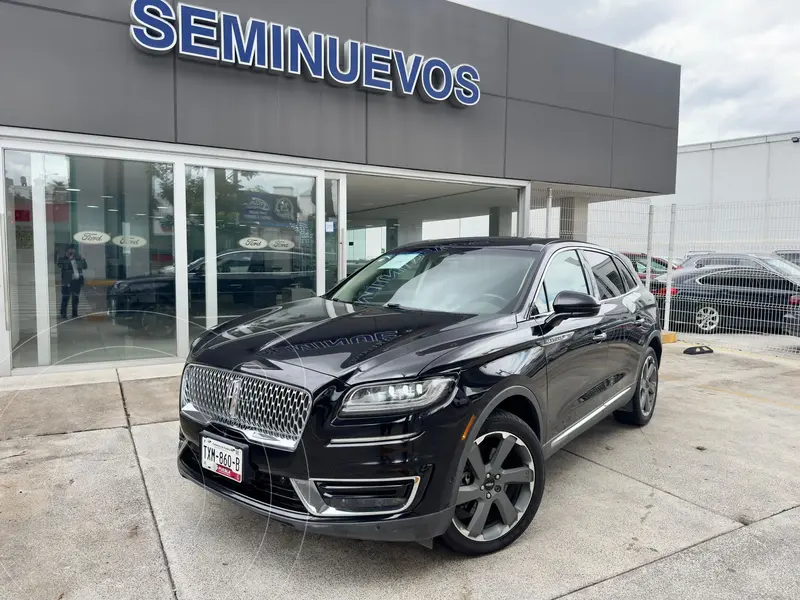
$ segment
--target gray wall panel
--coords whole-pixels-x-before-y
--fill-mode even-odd
[[[511,20],[509,40],[509,76],[508,97],[611,116],[613,112],[614,96],[614,48]]]
[[[611,178],[612,118],[509,99],[506,153],[506,177],[585,185],[608,186]]]
[[[371,0],[368,9],[368,41],[380,45],[428,56],[437,56],[446,60],[453,66],[463,63],[473,64],[481,75],[481,89],[483,93],[506,96],[507,40],[508,19],[442,0]]]
[[[619,120],[615,120],[614,132],[613,171],[610,185],[615,188],[648,191],[666,194],[674,193],[675,187],[676,164],[677,130]]]
[[[676,129],[678,125],[680,86],[680,66],[620,50],[616,50],[615,98],[614,115],[619,118]]]
[[[355,89],[333,88],[321,82],[312,83],[301,78],[293,79],[254,72],[181,60],[177,64],[178,142],[361,163],[365,161],[366,122],[365,117],[365,94]]]
[[[71,12],[83,15],[114,20],[124,23],[129,23],[130,0],[14,0],[17,2],[34,6]],[[174,6],[178,0],[167,0]]]
[[[503,177],[505,99],[492,96],[484,96],[478,105],[469,109],[458,109],[446,104],[427,104],[415,98],[400,99],[389,95],[370,95],[368,102],[368,160],[370,164],[439,171]]]
[[[173,60],[169,57],[152,57],[136,50],[131,44],[126,26],[22,6],[0,3],[0,99],[0,124],[75,132],[168,141],[174,141]]]

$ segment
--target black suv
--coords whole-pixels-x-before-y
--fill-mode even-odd
[[[581,242],[512,238],[481,238],[422,242],[398,248],[375,259],[325,295],[250,314],[212,329],[194,341],[181,383],[178,467],[182,475],[207,489],[280,521],[310,532],[377,540],[416,541],[431,547],[436,537],[455,551],[473,555],[496,551],[515,541],[531,523],[543,495],[546,458],[611,413],[625,424],[646,425],[654,414],[662,343],[654,298],[642,287],[626,257]]]

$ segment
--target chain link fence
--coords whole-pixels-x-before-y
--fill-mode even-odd
[[[641,278],[657,296],[663,329],[676,332],[681,341],[753,352],[800,357],[800,201],[760,202],[686,206],[652,203],[648,200],[601,199],[581,204],[559,201],[551,202],[550,235],[580,239],[605,246],[628,255]],[[532,228],[533,235],[543,235],[544,218],[538,218]],[[543,209],[534,202],[535,212]]]

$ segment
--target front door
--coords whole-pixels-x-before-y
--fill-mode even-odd
[[[607,392],[602,385],[607,377],[607,345],[601,328],[602,316],[567,318],[550,327],[546,323],[553,310],[553,302],[560,292],[567,291],[590,293],[587,277],[577,251],[565,250],[554,255],[547,268],[535,298],[535,307],[543,336],[540,343],[544,348],[547,360],[548,399],[548,430],[553,438],[586,415],[588,408],[603,400]]]

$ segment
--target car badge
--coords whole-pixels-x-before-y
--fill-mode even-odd
[[[227,387],[225,397],[227,401],[227,411],[230,418],[235,418],[237,415],[241,392],[242,382],[242,378],[236,378],[229,381]]]

